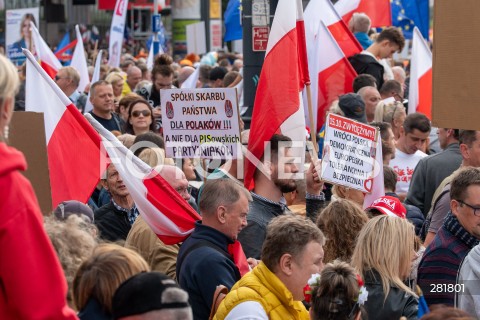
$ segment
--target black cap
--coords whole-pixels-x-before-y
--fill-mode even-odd
[[[155,310],[170,309],[177,309],[190,308],[188,301],[188,294],[180,288],[174,280],[159,272],[142,272],[130,278],[121,284],[114,294],[112,302],[112,309],[113,319],[123,318],[128,316],[139,315]],[[164,299],[172,295],[164,294],[171,290],[180,290],[185,293],[184,298],[172,302],[170,298]]]
[[[354,120],[364,123],[367,123],[366,115],[365,110],[365,104],[363,100],[359,94],[353,93],[349,93],[343,95],[339,97],[339,105],[340,109],[344,112],[345,117]]]

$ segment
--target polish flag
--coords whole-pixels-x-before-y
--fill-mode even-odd
[[[60,202],[68,200],[76,200],[86,203],[97,184],[104,168],[101,167],[100,154],[100,137],[69,99],[35,60],[32,54],[28,50],[22,49],[27,58],[26,95],[26,111],[40,112],[44,113],[45,129],[52,198],[52,207],[55,208]]]
[[[53,79],[58,71],[62,66],[60,62],[43,39],[40,34],[38,30],[32,21],[30,21],[31,31],[35,49],[35,53],[40,62],[41,67],[46,71],[49,76]]]
[[[84,92],[86,87],[90,82],[88,73],[87,60],[85,55],[85,51],[82,37],[78,25],[76,25],[75,28],[76,32],[77,42],[72,58],[70,66],[74,67],[78,71],[80,76],[80,81],[76,91]]]
[[[335,9],[330,0],[311,0],[305,9],[304,14],[305,28],[308,57],[309,57],[309,65],[311,65],[312,54],[314,50],[313,44],[320,26],[321,20],[325,24],[336,41],[342,50],[345,57],[347,58],[363,51],[362,47]]]
[[[326,112],[333,101],[337,100],[339,96],[352,91],[353,82],[357,74],[347,59],[324,23],[320,22],[316,38],[314,41],[314,48],[313,55],[309,57],[310,77],[312,80],[312,99],[314,118],[315,119],[317,132],[321,129],[325,121]]]
[[[143,218],[155,234],[167,245],[176,244],[185,240],[193,231],[195,222],[202,219],[199,215],[179,194],[176,190],[153,169],[137,157],[127,148],[110,132],[94,119],[89,113],[84,116],[100,134],[103,140],[103,145],[110,159],[122,178]],[[249,271],[248,264],[241,245],[238,240],[228,248],[239,270],[242,275]]]
[[[366,194],[364,198],[363,209],[365,209],[370,206],[376,200],[381,197],[385,196],[384,180],[383,161],[382,155],[383,153],[382,148],[382,144],[380,135],[378,132],[377,137],[375,151],[376,149],[376,159],[374,163],[374,176],[372,181],[371,192]]]
[[[92,84],[96,82],[100,79],[100,71],[103,53],[103,50],[99,50],[99,51],[96,58],[94,72],[91,81]],[[91,91],[89,90],[87,99],[86,101],[84,113],[87,113],[93,110],[93,106],[90,100],[90,95]]]
[[[410,76],[409,99],[409,107],[408,113],[420,112],[426,115],[430,120],[432,114],[431,110],[432,102],[432,54],[428,45],[425,41],[417,27],[415,27],[413,36],[411,61]]]
[[[335,5],[336,10],[342,17],[347,24],[355,12],[364,13],[370,17],[371,21],[371,27],[383,27],[392,25],[391,8],[390,0],[339,0]]]
[[[175,244],[186,239],[193,230],[195,221],[202,219],[195,210],[153,169],[137,157],[127,148],[111,133],[107,130],[89,114],[85,114],[86,118],[99,133],[103,140],[102,144],[108,154],[109,158],[121,176],[136,205],[146,222],[165,244]]]
[[[288,136],[296,143],[305,144],[305,122],[302,97],[302,91],[305,85],[310,82],[308,68],[305,40],[305,35],[302,4],[300,0],[280,0],[277,6],[268,41],[265,59],[261,72],[255,99],[249,137],[256,137],[249,140],[248,151],[257,159],[261,159],[264,152],[264,144],[269,141],[274,134],[279,133]],[[244,183],[246,188],[252,190],[254,185],[253,176],[256,168],[254,159],[247,157]],[[292,148],[295,157],[303,159],[305,147],[302,148]]]

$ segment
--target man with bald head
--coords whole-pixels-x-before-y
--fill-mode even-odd
[[[129,93],[135,91],[135,88],[138,83],[142,80],[142,73],[141,69],[135,66],[130,66],[127,72],[126,80],[124,84],[124,87],[122,91],[122,96],[124,96]]]
[[[365,104],[365,109],[367,120],[367,122],[371,122],[375,119],[374,118],[376,107],[381,100],[382,99],[379,92],[375,87],[371,86],[367,86],[362,88],[358,91],[358,92]]]
[[[125,243],[125,247],[135,250],[149,263],[152,271],[157,271],[166,274],[176,280],[176,261],[179,249],[179,245],[166,245],[161,241],[144,220],[142,216],[138,216],[128,235]],[[162,178],[166,180],[187,202],[191,197],[187,190],[188,186],[188,182],[182,170],[175,166],[169,165],[163,165],[155,168]]]
[[[180,69],[177,79],[178,81],[178,86],[180,89],[182,85],[190,76],[192,74],[195,72],[195,68],[189,66],[185,66]]]

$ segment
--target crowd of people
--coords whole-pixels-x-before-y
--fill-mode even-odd
[[[402,33],[396,28],[387,28],[378,34],[369,35],[369,17],[356,13],[349,26],[366,50],[348,59],[358,74],[351,91],[334,102],[328,111],[379,128],[383,153],[377,156],[383,164],[385,195],[368,204],[362,191],[339,185],[330,186],[321,179],[318,155],[307,152],[307,164],[302,168],[293,160],[293,140],[281,134],[274,134],[269,142],[269,158],[261,158],[254,175],[254,189],[247,190],[238,171],[244,164],[243,157],[222,162],[202,177],[196,159],[173,159],[166,156],[162,126],[160,93],[162,89],[178,88],[199,68],[198,88],[234,88],[241,80],[242,56],[232,54],[210,53],[202,57],[190,54],[176,61],[167,54],[158,55],[151,71],[143,60],[124,53],[119,69],[102,65],[100,80],[80,89],[78,71],[71,67],[62,67],[53,80],[82,113],[87,112],[137,156],[159,174],[203,219],[196,222],[192,234],[181,244],[164,244],[147,224],[114,164],[110,164],[87,203],[67,199],[43,220],[33,188],[21,172],[27,168],[22,153],[8,146],[8,130],[13,111],[24,111],[25,68],[18,72],[10,61],[0,55],[0,210],[2,214],[0,225],[0,319],[192,319],[419,319],[419,297],[422,293],[431,311],[420,319],[474,319],[480,316],[480,300],[477,295],[480,223],[480,131],[433,127],[424,114],[406,112],[405,92],[408,88],[408,69],[391,61],[393,53],[401,50],[405,43]],[[247,145],[252,136],[241,126],[241,143]],[[321,156],[323,128],[318,136]]]

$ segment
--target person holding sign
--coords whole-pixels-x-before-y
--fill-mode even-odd
[[[255,186],[251,193],[253,200],[250,206],[250,212],[247,218],[248,224],[240,233],[238,238],[241,243],[247,257],[251,257],[256,259],[260,259],[262,247],[266,234],[266,229],[269,222],[275,217],[286,214],[291,214],[291,210],[287,207],[283,194],[296,190],[295,176],[299,171],[291,150],[292,142],[289,137],[277,134],[273,136],[270,142],[270,159],[265,157],[265,153],[257,167],[254,176]],[[312,163],[306,174],[306,199],[307,217],[313,218],[321,207],[325,200],[324,195],[321,191],[323,186],[316,169]]]

